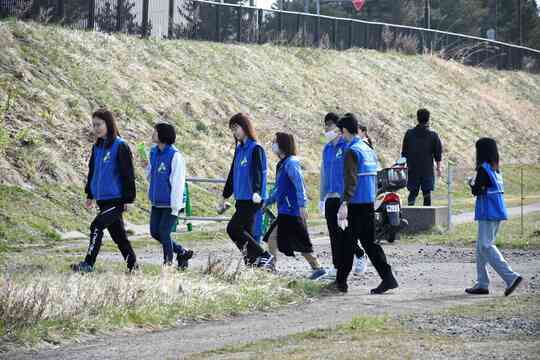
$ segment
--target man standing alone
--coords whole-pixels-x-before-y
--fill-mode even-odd
[[[421,188],[424,201],[424,206],[431,206],[431,193],[434,189],[435,184],[434,165],[434,160],[436,164],[437,177],[441,177],[442,144],[437,133],[429,128],[430,112],[425,109],[419,109],[417,112],[418,125],[407,131],[404,137],[402,149],[402,157],[407,158],[408,174],[408,182],[407,187],[409,191],[408,206],[414,206],[417,197]]]

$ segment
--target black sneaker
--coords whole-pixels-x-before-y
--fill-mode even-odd
[[[476,295],[487,295],[489,294],[489,290],[485,288],[476,287],[476,286],[474,287],[465,289],[465,291],[467,294]]]
[[[194,253],[192,250],[186,250],[181,254],[177,254],[178,269],[183,270],[187,269],[189,265],[189,260],[193,257]]]
[[[74,264],[71,264],[70,267],[71,268],[73,272],[82,273],[80,274],[86,273],[90,273],[94,271],[94,270],[93,266],[90,265],[84,261],[82,261],[82,262]]]
[[[257,260],[256,265],[259,268],[261,268],[273,271],[274,269],[274,256],[268,252],[264,252]]]
[[[339,293],[347,293],[348,291],[348,286],[345,282],[345,284],[341,284],[334,281],[323,288],[323,292],[326,293],[334,294]]]
[[[388,291],[396,288],[399,286],[397,282],[393,276],[390,279],[384,280],[381,282],[379,286],[375,288],[370,291],[371,294],[382,294]]]
[[[511,295],[518,286],[519,286],[523,279],[521,276],[518,276],[514,281],[511,286],[506,289],[504,295],[507,296]]]

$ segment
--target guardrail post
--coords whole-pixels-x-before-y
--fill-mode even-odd
[[[89,30],[94,30],[95,24],[95,0],[89,0],[88,17],[87,24],[86,28]]]

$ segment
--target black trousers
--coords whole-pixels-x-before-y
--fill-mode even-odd
[[[253,262],[264,253],[264,249],[260,246],[254,238],[252,233],[257,213],[261,206],[250,201],[244,201],[236,201],[236,210],[227,227],[227,232],[232,241],[233,241],[240,251],[246,250],[246,254],[249,261]]]
[[[100,210],[90,227],[91,233],[89,246],[85,260],[89,265],[94,266],[101,247],[104,231],[106,228],[118,247],[129,269],[132,269],[136,262],[136,256],[127,236],[122,216],[123,212],[123,204],[98,205]]]
[[[354,243],[359,239],[368,257],[382,280],[393,278],[391,268],[387,261],[383,248],[375,242],[374,204],[369,204],[349,204],[348,209],[348,226],[345,232],[343,246],[340,252],[340,265],[337,269],[337,276],[336,281],[341,284],[346,284],[348,276],[352,268]]]
[[[340,263],[338,254],[342,246],[344,246],[343,241],[343,237],[345,232],[338,224],[338,214],[341,203],[341,199],[337,198],[328,198],[325,203],[325,216],[329,233],[333,264],[335,269],[337,269]],[[353,244],[353,252],[356,257],[363,257],[365,254],[363,249],[358,244],[355,240]]]

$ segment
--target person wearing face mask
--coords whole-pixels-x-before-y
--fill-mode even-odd
[[[262,248],[253,237],[253,231],[257,213],[261,207],[267,193],[267,172],[268,167],[266,155],[263,148],[256,142],[256,134],[251,120],[248,114],[238,113],[229,120],[229,127],[235,139],[236,145],[235,153],[223,192],[223,197],[218,207],[221,213],[226,206],[226,200],[233,195],[236,201],[235,206],[236,210],[227,227],[227,232],[229,236],[244,256],[245,265],[256,266],[269,269],[273,268],[273,256]]]
[[[277,202],[278,216],[265,236],[265,240],[268,244],[269,250],[274,257],[274,265],[277,260],[277,250],[288,256],[294,256],[294,252],[300,252],[312,268],[311,280],[316,280],[326,276],[326,271],[321,266],[317,258],[313,253],[313,248],[307,228],[307,198],[304,180],[299,160],[296,156],[296,147],[294,138],[291,134],[283,133],[277,133],[271,149],[280,160],[277,166],[276,174],[276,185],[274,190],[263,206],[268,207]]]
[[[334,268],[328,271],[327,278],[335,278],[337,273],[337,269],[342,262],[339,258],[339,252],[338,248],[344,235],[344,230],[339,226],[338,217],[338,211],[340,207],[344,189],[344,155],[347,145],[346,141],[342,137],[337,126],[339,119],[338,115],[331,112],[325,116],[324,123],[325,135],[327,142],[323,150],[320,177],[320,207],[321,213],[326,219],[330,240]],[[366,272],[367,266],[367,258],[362,248],[356,242],[354,245],[354,252],[356,259],[355,273],[362,274]]]
[[[348,146],[345,155],[344,180],[344,191],[343,200],[338,213],[338,220],[348,220],[348,225],[345,238],[340,249],[343,262],[338,269],[336,280],[329,288],[335,291],[348,292],[347,278],[352,267],[353,253],[353,244],[359,239],[369,258],[382,280],[379,286],[371,290],[371,294],[381,294],[387,291],[398,287],[398,283],[394,277],[390,266],[387,262],[383,248],[375,242],[374,209],[378,163],[378,159],[374,150],[358,137],[358,120],[354,114],[347,114],[340,119],[338,126]]]

